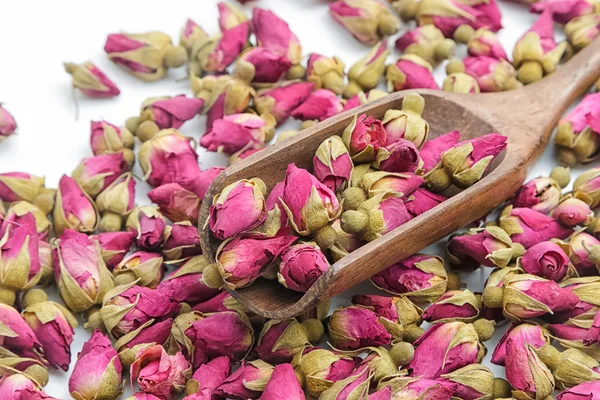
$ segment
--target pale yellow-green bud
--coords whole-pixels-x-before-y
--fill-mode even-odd
[[[303,130],[311,127],[317,124],[320,121],[314,120],[306,120],[301,123],[300,130]]]
[[[492,397],[493,399],[510,398],[512,397],[512,388],[508,381],[504,379],[500,378],[495,378],[494,383]]]
[[[34,288],[29,290],[23,295],[22,302],[22,308],[26,308],[34,304],[44,302],[48,300],[48,297],[45,291],[41,289]]]
[[[428,188],[432,191],[437,193],[442,192],[449,188],[452,183],[451,177],[444,168],[439,168],[432,171],[427,176],[426,180]]]
[[[50,214],[53,210],[55,201],[56,190],[43,187],[37,195],[31,202],[36,206],[43,212],[46,214]]]
[[[11,289],[11,288],[3,286],[0,286],[0,303],[10,305],[12,306],[14,303],[16,298],[16,294],[15,290]]]
[[[332,246],[336,242],[337,238],[337,234],[335,230],[330,225],[326,225],[326,226],[320,229],[316,232],[314,236],[314,240],[318,246],[322,249],[327,249]]]
[[[552,370],[556,369],[556,368],[561,361],[561,353],[553,346],[549,344],[546,344],[538,350],[537,354],[541,361]]]
[[[183,66],[188,60],[188,54],[186,49],[180,46],[169,46],[165,54],[164,63],[169,68],[177,68]]]
[[[178,315],[180,315],[188,313],[192,311],[192,307],[187,303],[181,303]]]
[[[400,22],[391,12],[380,13],[378,28],[379,34],[384,37],[393,35],[397,33],[400,28]]]
[[[465,71],[465,67],[463,62],[460,59],[454,58],[449,61],[449,62],[446,66],[446,73],[449,75],[455,73],[463,72]]]
[[[447,38],[437,43],[434,49],[435,57],[438,60],[443,60],[448,59],[454,55],[456,51],[456,43],[451,39]]]
[[[87,313],[87,320],[84,327],[89,330],[99,329],[103,331],[106,330],[102,319],[100,313],[100,307],[92,307]]]
[[[365,191],[361,188],[357,187],[350,187],[343,192],[341,196],[344,202],[343,206],[345,210],[357,210],[361,203],[367,200],[367,195]]]
[[[495,328],[495,324],[491,321],[483,318],[477,320],[473,322],[473,326],[477,334],[480,341],[483,342],[490,340],[494,334]]]
[[[304,320],[301,324],[305,331],[309,342],[313,343],[317,343],[323,338],[324,334],[324,327],[321,321],[314,318]]]
[[[100,232],[119,232],[123,225],[123,217],[115,213],[109,211],[105,211],[102,215],[98,228]]]
[[[306,70],[302,65],[296,64],[298,65],[293,65],[287,73],[285,77],[289,80],[303,79],[305,75],[306,71]]]
[[[472,37],[473,37],[475,33],[475,29],[469,25],[465,24],[461,25],[455,30],[454,35],[454,40],[459,43],[463,44],[467,44]]]
[[[521,65],[518,70],[518,79],[525,85],[541,80],[544,75],[544,71],[541,63],[537,61],[524,61]]]
[[[29,376],[33,381],[37,383],[42,387],[46,386],[49,380],[49,375],[47,369],[41,365],[34,363],[28,367],[23,371],[25,375]]]
[[[159,128],[154,121],[146,120],[139,125],[136,131],[136,136],[141,140],[139,141],[145,142],[149,140],[155,136],[159,132]]]
[[[418,11],[419,5],[417,0],[398,0],[392,3],[392,7],[396,10],[402,19],[406,21],[413,20],[416,18]]]
[[[550,178],[554,180],[560,187],[564,189],[569,183],[571,178],[570,177],[570,169],[571,168],[567,167],[558,166],[553,169],[550,175]]]
[[[411,325],[407,326],[409,327],[404,327],[403,335],[403,339],[404,341],[409,343],[413,343],[425,332],[423,328],[420,327],[415,324]]]
[[[352,81],[350,82],[349,82],[344,90],[343,94],[344,98],[348,99],[352,97],[362,91],[362,89],[356,82]]]
[[[286,140],[292,137],[296,136],[296,134],[300,131],[296,130],[287,130],[278,134],[276,141],[278,143]]]
[[[416,114],[421,115],[423,111],[425,106],[425,102],[424,98],[420,95],[415,93],[410,93],[404,97],[402,103],[402,111],[410,111]]]
[[[414,348],[412,344],[407,342],[397,342],[393,343],[389,351],[390,355],[397,367],[400,367],[406,365],[412,361],[414,354]]]
[[[135,135],[136,132],[138,127],[142,121],[140,117],[138,116],[134,116],[136,117],[131,117],[126,120],[125,122],[125,126],[131,133]]]
[[[343,213],[341,219],[341,226],[342,230],[348,233],[359,233],[364,230],[367,226],[369,222],[369,216],[366,212],[362,211],[352,210],[348,210]]]
[[[202,275],[202,281],[205,285],[209,287],[218,289],[222,287],[224,283],[223,279],[220,272],[217,264],[210,264],[203,270]]]
[[[480,88],[478,84],[476,79],[470,75],[462,72],[456,72],[451,74],[446,77],[443,83],[443,90],[447,92],[464,93],[480,93]]]
[[[116,286],[122,285],[126,285],[133,282],[137,279],[134,273],[130,271],[129,271],[118,274],[114,277],[114,281]]]
[[[559,163],[563,166],[567,167],[572,166],[578,164],[578,158],[574,151],[570,149],[560,147],[557,149],[558,153],[558,157]]]
[[[482,297],[482,301],[485,306],[491,308],[502,308],[503,304],[504,289],[501,287],[491,286],[487,287],[483,290]]]
[[[507,78],[505,82],[504,81],[503,89],[507,91],[510,90],[514,90],[523,87],[523,83],[519,81],[516,77],[510,76],[512,77]]]
[[[447,272],[447,290],[459,290],[461,286],[461,281],[459,277],[456,273],[452,272]]]

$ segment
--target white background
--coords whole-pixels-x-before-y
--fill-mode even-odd
[[[0,75],[0,101],[16,117],[19,127],[18,134],[0,144],[0,172],[23,171],[45,177],[48,187],[56,187],[61,174],[69,174],[83,158],[92,155],[89,146],[89,121],[103,119],[116,124],[123,124],[126,118],[137,115],[141,102],[149,96],[191,94],[187,81],[181,81],[186,75],[185,69],[172,70],[166,78],[157,83],[144,83],[113,66],[102,51],[107,34],[122,31],[137,32],[160,30],[172,35],[178,42],[179,30],[189,16],[210,33],[218,31],[216,0],[177,0],[167,1],[145,0],[106,0],[94,3],[71,0],[51,1],[12,1],[4,5],[0,17],[1,58]],[[248,12],[255,5],[272,10],[288,22],[302,44],[304,55],[312,52],[340,56],[348,67],[368,50],[334,22],[327,12],[327,1],[258,0],[245,6]],[[76,122],[69,75],[63,71],[62,62],[82,62],[91,60],[109,75],[122,91],[116,99],[87,99],[77,94],[81,115]],[[501,6],[505,28],[499,35],[509,56],[516,41],[536,19],[524,6],[504,1]],[[46,392],[60,399],[68,399],[68,373],[52,370]],[[551,144],[530,172],[530,177],[547,174],[556,164]],[[199,138],[204,132],[204,118],[199,117],[181,127],[183,134]],[[206,153],[200,149],[200,163],[203,168],[226,164],[226,158],[220,154]],[[481,291],[487,270],[482,268],[466,277],[470,290]],[[72,345],[72,368],[76,355],[89,333],[79,327]],[[149,187],[142,182],[138,187],[137,204],[149,203],[146,195]],[[350,291],[354,293],[376,292],[367,282]],[[334,299],[334,305],[349,304],[351,292]],[[442,65],[435,70],[439,85],[443,80],[445,73]],[[486,362],[499,376],[503,376],[503,369],[489,364],[489,353]],[[291,120],[282,129],[296,129],[300,124]],[[427,249],[442,254],[443,244]],[[488,345],[491,354],[499,334]],[[400,54],[393,50],[390,63]],[[458,55],[464,57],[464,46],[460,46]],[[557,37],[564,37],[557,29]]]

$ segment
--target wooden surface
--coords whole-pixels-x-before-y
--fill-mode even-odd
[[[233,296],[252,311],[269,318],[284,319],[295,316],[312,307],[320,300],[327,299],[368,278],[392,264],[413,254],[473,221],[480,218],[511,197],[524,181],[528,165],[536,160],[545,147],[556,123],[573,101],[587,90],[600,75],[600,39],[596,39],[592,44],[580,52],[552,75],[536,83],[515,91],[470,95],[428,90],[413,90],[425,97],[426,105],[423,115],[430,125],[430,139],[455,129],[461,131],[461,139],[473,138],[492,132],[498,132],[508,136],[508,144],[505,152],[495,160],[490,172],[478,183],[454,196],[428,212],[413,219],[380,238],[361,247],[333,265],[305,295],[287,289],[275,281],[260,279],[247,288],[229,291]],[[203,252],[213,260],[219,242],[213,239],[205,223],[212,199],[225,186],[240,179],[258,177],[265,181],[269,189],[283,179],[288,163],[295,163],[299,167],[311,169],[314,152],[323,140],[333,135],[340,135],[355,114],[365,113],[381,119],[387,109],[399,109],[403,98],[409,91],[394,93],[373,103],[342,113],[303,131],[289,140],[269,147],[228,168],[217,177],[207,192],[200,211],[200,233]]]

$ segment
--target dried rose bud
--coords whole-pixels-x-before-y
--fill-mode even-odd
[[[386,131],[383,126],[381,121],[365,114],[359,116],[355,116],[349,125],[345,129],[342,136],[343,141],[352,156],[352,160],[357,163],[364,162],[369,162],[374,160],[379,148],[385,146],[387,142],[387,138]]]
[[[440,88],[435,81],[433,74],[433,69],[430,63],[419,56],[415,54],[404,54],[398,58],[395,63],[387,66],[386,71],[386,78],[389,91],[397,91],[409,89],[417,89],[421,88],[438,90]]]
[[[442,89],[447,92],[464,93],[470,94],[479,93],[481,91],[477,80],[472,76],[466,73],[462,72],[456,72],[448,75],[443,82]]]
[[[426,302],[432,302],[438,299],[446,290],[448,276],[444,267],[443,260],[439,257],[417,254],[399,262],[371,277],[371,282],[378,288],[395,295],[400,295],[407,296],[415,301]]]
[[[294,370],[291,364],[283,364],[275,367],[269,380],[264,389],[263,393],[260,398],[262,400],[278,400],[284,397],[285,398],[291,400],[305,400],[305,396]]]
[[[315,53],[311,53],[308,60],[308,64],[306,72],[306,77],[307,81],[313,83],[315,89],[328,89],[337,95],[341,95],[344,89],[344,74],[345,65],[341,59],[335,56],[333,57],[328,57]]]
[[[173,128],[177,129],[182,126],[184,122],[188,121],[201,112],[204,105],[204,100],[193,97],[189,98],[184,95],[179,95],[171,97],[161,97],[149,98],[142,103],[140,117],[142,121],[150,121],[156,124],[159,130]]]
[[[106,267],[102,257],[99,244],[93,242],[87,235],[68,229],[63,233],[61,237],[53,242],[53,252],[56,280],[61,297],[69,309],[74,312],[81,312],[87,310],[95,304],[101,304],[104,295],[114,287],[112,275]]]
[[[163,78],[166,74],[168,68],[175,68],[184,64],[187,59],[185,51],[182,47],[174,47],[170,37],[162,32],[153,31],[148,33],[135,34],[121,33],[108,35],[104,48],[110,60],[132,75],[140,79],[147,81],[155,81]]]
[[[437,1],[433,0],[426,0],[420,4],[417,15],[417,20],[419,25],[433,24],[442,31],[446,37],[451,37],[457,28],[461,25],[465,24],[469,25],[475,29],[486,27],[495,32],[502,28],[501,19],[501,14],[495,1],[475,3],[471,6],[452,0]]]
[[[352,234],[346,232],[341,229],[341,220],[337,218],[330,226],[335,230],[336,234],[336,241],[329,249],[335,262],[337,261],[350,253],[355,250],[362,246],[363,242],[358,235]]]
[[[484,289],[489,287],[493,291],[495,287],[503,288],[505,276],[520,274],[523,271],[514,266],[508,266],[501,268],[497,268],[493,270],[485,282]],[[502,312],[502,304],[495,304],[491,307],[487,305],[487,301],[482,299],[482,316],[488,320],[500,323],[506,319]]]
[[[99,225],[100,232],[115,232],[120,231],[123,225],[123,220],[134,208],[136,181],[130,173],[125,173],[119,177],[113,182],[97,196],[96,202],[98,210],[102,215]]]
[[[589,203],[592,208],[596,208],[600,202],[600,168],[591,168],[580,174],[573,184],[573,191],[575,196],[584,200]],[[2,178],[0,175],[0,189],[1,187]]]
[[[550,368],[554,377],[557,389],[564,389],[575,386],[588,381],[598,380],[600,378],[598,362],[592,357],[580,350],[576,349],[568,349],[561,353],[550,346],[546,346],[539,351],[538,355],[542,361]]]
[[[323,183],[333,191],[341,191],[345,189],[352,173],[353,165],[350,155],[346,146],[340,137],[335,135],[322,142],[316,151],[313,161],[313,172],[317,179]]]
[[[2,107],[0,102],[0,141],[10,136],[16,132],[17,126],[16,122],[14,118],[7,110]]]
[[[256,37],[257,45],[266,48],[283,55],[293,64],[299,64],[302,57],[302,49],[297,37],[290,29],[287,23],[272,12],[271,11],[255,7],[252,16],[252,29]]]
[[[600,148],[600,108],[597,103],[600,99],[600,93],[586,95],[580,103],[565,117],[559,121],[557,134],[555,138],[555,143],[558,147],[559,151],[559,158],[562,164],[569,166],[578,163],[584,163],[592,161],[595,159]]]
[[[133,135],[128,129],[118,127],[105,121],[91,121],[90,145],[94,155],[110,154],[119,152],[123,153],[123,157],[127,162],[132,167],[135,157],[132,151],[134,144]]]
[[[198,229],[189,222],[184,220],[183,222],[177,222],[165,228],[164,237],[164,242],[162,250],[162,253],[166,260],[173,261],[181,261],[201,254],[202,250],[200,246],[200,241]]]
[[[3,375],[0,379],[0,396],[2,399],[13,400],[40,400],[47,399],[51,400],[55,399],[44,394],[41,390],[40,386],[30,377],[24,373],[9,371],[3,371]]]
[[[594,216],[594,213],[588,204],[584,201],[571,195],[566,195],[561,201],[557,207],[552,211],[551,216],[567,227],[574,227],[578,225],[589,225]]]
[[[393,297],[373,295],[354,295],[352,299],[353,304],[362,306],[371,309],[378,315],[398,324],[405,326],[416,324],[420,324],[423,311],[410,300],[405,297]]]
[[[37,176],[22,172],[9,172],[0,174],[0,200],[10,203],[23,200],[33,203],[37,196],[43,191],[45,179]]]
[[[322,393],[319,399],[324,400],[342,400],[365,399],[368,395],[370,383],[373,375],[368,366],[364,365],[353,372],[347,378],[337,381],[330,387]]]
[[[423,320],[432,323],[441,323],[453,321],[472,322],[479,316],[480,310],[480,303],[472,292],[467,289],[465,290],[450,290],[445,293],[429,307],[423,312]]]
[[[313,175],[306,170],[296,167],[295,164],[290,164],[287,169],[283,189],[283,194],[280,201],[289,219],[291,225],[297,233],[304,236],[315,232],[324,227],[332,221],[338,218],[342,210],[334,192],[321,182]]]
[[[512,201],[513,207],[527,207],[545,214],[551,212],[559,203],[562,196],[561,188],[554,179],[545,177],[538,177],[529,181],[520,188],[515,195]]]
[[[402,106],[402,110],[390,110],[386,111],[382,122],[387,134],[387,142],[392,143],[397,139],[402,138],[411,141],[418,149],[426,142],[429,132],[429,124],[421,117],[424,107],[425,101],[420,95],[411,93],[403,98]]]
[[[116,85],[106,75],[103,71],[90,62],[85,62],[79,65],[72,63],[64,63],[64,68],[72,77],[72,87],[78,89],[86,96],[94,98],[107,98],[119,96],[120,91]]]
[[[551,333],[553,338],[564,348],[574,348],[582,351],[596,359],[598,359],[600,354],[600,347],[598,342],[590,342],[588,337],[590,328],[593,326],[593,320],[582,320],[572,319],[562,324],[549,324],[547,327]]]
[[[570,237],[568,244],[570,259],[574,266],[580,276],[588,276],[597,275],[598,271],[595,260],[592,260],[591,254],[592,250],[600,243],[600,241],[593,236],[582,231],[577,231]]]
[[[419,154],[419,152],[413,143],[405,139],[400,138],[384,147],[380,147],[377,153],[375,163],[375,167],[383,171],[390,172],[407,172],[416,173],[422,163]]]
[[[216,238],[223,240],[237,235],[250,230],[262,223],[266,216],[265,203],[265,197],[267,189],[263,181],[258,178],[253,178],[248,180],[246,179],[235,182],[225,187],[222,192],[215,196],[213,203],[210,209],[209,224],[210,230]]]
[[[367,193],[370,198],[380,194],[383,194],[388,197],[402,197],[406,198],[410,195],[423,184],[424,180],[422,177],[411,173],[394,173],[390,172],[380,171],[365,174],[362,179],[360,185]]]
[[[242,76],[249,81],[255,83],[275,83],[282,79],[290,69],[292,65],[285,55],[276,52],[267,48],[259,47],[252,47],[243,52],[237,60],[234,66],[234,75]]]
[[[128,167],[122,153],[116,153],[112,154],[106,154],[83,159],[76,169],[72,172],[72,176],[75,180],[87,194],[94,198],[112,183],[120,176],[127,171]]]
[[[117,339],[124,335],[137,329],[144,324],[152,319],[169,318],[179,310],[179,303],[172,302],[170,298],[162,292],[157,290],[131,284],[117,286],[105,295],[100,313],[102,320],[110,335]]]
[[[513,322],[504,334],[496,346],[492,354],[491,363],[502,366],[504,365],[507,353],[507,344],[509,340],[515,345],[519,347],[523,347],[527,345],[531,346],[537,350],[550,343],[550,337],[546,329],[535,323],[522,323],[518,324]]]
[[[587,15],[574,18],[565,25],[565,34],[570,44],[577,50],[589,45],[600,33],[600,15],[597,14],[593,15]]]
[[[74,229],[81,232],[91,232],[96,229],[99,219],[96,207],[93,201],[83,190],[73,178],[64,175],[60,178],[56,199],[56,203],[53,214],[53,221],[56,235],[61,235],[67,229]]]
[[[422,168],[424,172],[424,177],[428,185],[433,190],[444,190],[450,184],[448,175],[445,172],[441,163],[443,154],[454,147],[458,142],[461,134],[457,131],[452,131],[433,139],[424,142],[420,150],[420,156],[423,162]]]
[[[552,322],[559,322],[570,321],[574,322],[578,320],[583,321],[589,321],[593,319],[597,312],[600,306],[600,301],[597,300],[596,292],[600,287],[600,280],[596,276],[592,277],[573,278],[567,279],[560,283],[561,287],[568,290],[577,296],[579,300],[577,305],[568,310],[556,314],[551,318]]]
[[[218,357],[205,364],[201,365],[194,373],[190,379],[186,384],[186,393],[188,396],[184,398],[190,400],[211,400],[216,397],[215,390],[224,382],[227,377],[231,375],[231,363],[228,357],[222,356],[223,357]]]
[[[404,199],[404,203],[407,210],[412,217],[416,217],[422,214],[435,207],[447,199],[446,197],[438,194],[433,193],[423,188],[418,188],[420,189],[415,190],[411,195]]]
[[[556,0],[543,0],[531,4],[530,11],[535,13],[540,14],[546,11],[550,12],[555,22],[562,24],[566,24],[575,18],[596,13],[598,9],[596,4],[592,1],[588,0],[572,0],[565,2],[560,2]]]
[[[518,78],[522,83],[527,84],[540,80],[542,77],[551,73],[555,70],[567,47],[567,42],[557,44],[554,39],[554,32],[552,18],[552,12],[546,10],[526,33],[518,40],[513,51],[513,64],[518,70]]]
[[[499,59],[503,59],[509,61],[505,51],[496,34],[487,28],[481,28],[476,30],[472,36],[468,39],[467,46],[468,54],[473,57],[484,56]]]
[[[343,94],[345,98],[350,98],[362,90],[367,91],[376,87],[384,73],[386,57],[390,54],[385,40],[376,44],[367,54],[352,65],[348,71],[348,84]]]
[[[159,345],[154,345],[143,350],[138,353],[135,361],[131,366],[130,372],[131,376],[130,380],[132,389],[135,381],[144,392],[156,395],[166,400],[170,400],[178,393],[184,390],[186,381],[191,377],[191,366],[179,351],[174,355],[168,355],[164,348]]]
[[[218,251],[216,256],[221,274],[226,284],[232,287],[243,287],[248,285],[258,278],[266,267],[267,267],[289,247],[298,238],[290,235],[282,235],[271,237],[257,234],[245,237],[238,237],[234,238],[230,241],[224,243]]]
[[[88,238],[93,241],[98,243],[101,255],[105,264],[109,269],[113,269],[124,257],[126,253],[128,253],[135,239],[135,233],[131,232],[107,232],[105,233],[101,233],[97,235],[92,235]]]
[[[500,59],[484,56],[478,56],[476,57],[468,57],[463,60],[465,73],[475,78],[479,87],[482,92],[495,92],[513,89],[518,85],[516,78],[516,69],[507,61],[501,58]]]
[[[343,111],[346,111],[368,103],[368,100],[364,92],[360,91],[360,92],[353,96],[345,102],[344,106]]]
[[[22,357],[28,357],[37,360],[44,360],[43,356],[42,343],[31,328],[16,309],[9,305],[5,304],[0,304],[0,323],[6,328],[6,332],[0,334],[3,343],[3,347],[9,349]]]
[[[146,206],[141,206],[133,209],[127,219],[126,224],[127,229],[131,232],[137,233],[136,239],[136,243],[140,248],[148,250],[154,250],[162,245],[164,238],[164,231],[166,224],[165,219],[158,209],[158,207]]]
[[[518,261],[518,266],[522,268],[526,273],[539,276],[559,283],[566,276],[569,269],[573,268],[569,261],[569,257],[559,245],[552,242],[541,242],[527,249],[523,256]]]
[[[340,98],[336,94],[329,90],[325,89],[318,89],[309,95],[302,104],[293,110],[291,114],[292,118],[303,121],[314,120],[323,121],[343,111],[344,107]]]
[[[554,390],[554,379],[550,371],[537,355],[535,349],[530,345],[526,343],[522,344],[509,339],[506,344],[506,378],[513,388],[513,395],[525,399],[543,399],[552,394]]]
[[[65,371],[68,371],[71,358],[70,346],[73,340],[74,330],[78,325],[77,320],[68,310],[61,305],[57,303],[49,301],[43,301],[28,306],[22,313],[24,319],[36,334],[44,350],[44,355],[51,367],[60,368]]]
[[[237,6],[231,3],[221,2],[217,4],[219,15],[219,26],[222,31],[228,30],[248,21],[248,19],[244,13],[244,11]]]
[[[502,212],[499,219],[499,226],[509,234],[513,242],[522,244],[526,249],[538,243],[546,241],[555,238],[560,239],[564,239],[571,235],[573,230],[563,226],[556,220],[530,208],[514,208],[508,205]]]
[[[414,54],[428,61],[433,67],[440,63],[440,62],[453,56],[456,48],[456,44],[453,40],[445,38],[441,30],[429,23],[428,25],[418,26],[414,29],[408,31],[395,41],[395,48],[406,54]]]
[[[571,388],[565,390],[558,395],[557,400],[582,400],[586,399],[595,400],[597,394],[600,389],[600,381],[592,381],[588,382],[585,382]]]
[[[328,325],[328,330],[333,346],[342,350],[354,350],[368,346],[382,346],[390,343],[392,338],[391,334],[387,332],[385,327],[381,322],[379,316],[372,311],[366,308],[358,306],[349,306],[351,307],[340,308],[334,311]]]
[[[167,318],[157,323],[153,318],[141,325],[136,329],[121,337],[115,342],[114,347],[118,352],[120,362],[127,368],[133,364],[136,358],[137,353],[142,350],[152,346],[156,344],[165,346],[170,336],[173,323],[173,319]]]
[[[248,362],[243,361],[238,369],[225,379],[221,385],[216,389],[215,394],[224,398],[251,399],[258,399],[264,390],[268,381],[272,374],[274,367],[261,360],[256,360]]]
[[[172,301],[194,304],[208,300],[219,294],[220,290],[208,288],[202,281],[202,273],[204,269],[209,263],[207,259],[203,256],[194,256],[187,261],[158,285],[157,290],[168,295]]]
[[[422,378],[411,377],[407,377],[400,374],[391,375],[382,380],[377,387],[379,390],[389,386],[391,391],[392,399],[397,398],[420,398],[424,399],[429,398],[438,400],[449,400],[453,398],[453,394],[458,388],[458,384],[442,380],[434,380]]]
[[[414,357],[407,367],[413,376],[428,379],[434,379],[457,370],[467,365],[480,362],[486,352],[478,337],[478,333],[472,324],[457,321],[432,325],[414,344],[416,346]]]
[[[471,400],[490,397],[495,393],[495,381],[493,372],[487,367],[481,364],[472,364],[459,369],[453,372],[441,376],[445,382],[458,385],[454,393],[454,396],[462,399]]]
[[[90,400],[102,398],[108,400],[117,400],[122,395],[122,366],[117,353],[112,347],[109,339],[98,330],[95,330],[90,339],[84,343],[81,351],[78,355],[73,371],[69,379],[69,391],[72,397],[79,400]]]
[[[343,27],[351,33],[353,37],[364,44],[373,45],[383,38],[397,33],[400,27],[400,22],[388,9],[383,2],[375,0],[340,0],[329,4],[329,11],[332,17]]]
[[[197,222],[201,200],[196,194],[184,188],[176,182],[161,185],[151,190],[148,194],[149,199],[158,205],[161,213],[171,220],[177,222],[188,221],[193,223]]]
[[[184,48],[189,52],[191,50],[193,43],[198,42],[208,37],[208,34],[194,21],[188,18],[180,33],[180,41],[179,45]]]
[[[312,342],[317,342],[322,338],[323,332],[323,327],[319,320],[307,320],[307,322],[301,324],[295,319],[281,321],[275,320],[269,320],[263,327],[258,338],[256,346],[254,350],[260,358],[262,360],[272,364],[277,364],[291,362],[295,355]]]
[[[164,273],[163,258],[160,254],[143,251],[138,251],[125,257],[115,268],[113,272],[115,279],[118,284],[125,284],[136,281],[138,285],[155,289],[162,279]]]
[[[269,114],[265,114],[261,116],[249,113],[226,115],[221,119],[216,121],[211,129],[200,139],[200,145],[210,151],[221,151],[228,154],[232,154],[242,149],[250,143],[258,145],[264,144],[270,141],[274,134],[274,128],[276,124],[274,117]]]
[[[454,236],[449,241],[446,248],[451,263],[456,267],[466,270],[472,270],[476,269],[481,265],[492,267],[506,267],[514,256],[516,251],[509,235],[501,228],[494,226],[472,229],[467,234]]]
[[[254,100],[257,111],[261,114],[269,113],[275,117],[278,125],[286,121],[293,111],[305,101],[312,92],[314,85],[309,82],[292,82],[288,83],[284,83],[278,86],[260,91]]]
[[[310,242],[293,245],[286,249],[281,255],[281,261],[279,265],[279,271],[277,275],[279,282],[286,287],[298,292],[305,292],[329,269],[329,264],[324,254],[316,244]]]
[[[13,227],[24,224],[30,224],[37,232],[39,240],[46,240],[51,232],[51,223],[47,216],[46,212],[42,211],[39,207],[26,201],[19,201],[10,204],[10,206],[6,212],[5,210],[4,221],[0,220],[0,238],[3,236],[8,226],[14,225]],[[23,219],[27,215],[34,217],[33,221],[24,222]]]

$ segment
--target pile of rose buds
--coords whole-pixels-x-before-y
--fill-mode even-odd
[[[222,288],[241,288],[260,278],[276,280],[291,291],[304,292],[337,260],[431,209],[457,191],[478,183],[506,147],[506,138],[495,132],[475,139],[455,130],[430,139],[422,96],[406,95],[401,110],[388,110],[380,119],[358,114],[344,131],[323,141],[314,155],[311,171],[289,164],[284,180],[270,189],[258,177],[229,184],[212,202],[208,221],[199,221],[199,209],[211,183],[224,168],[200,169],[196,145],[226,154],[231,164],[265,148],[275,138],[275,129],[290,118],[303,122],[300,129],[386,95],[379,87],[385,77],[389,91],[422,88],[471,93],[511,90],[543,78],[600,34],[600,7],[597,0],[521,1],[540,17],[516,43],[511,60],[495,35],[503,26],[495,0],[394,0],[389,6],[377,0],[341,0],[328,3],[331,18],[371,50],[349,67],[336,55],[304,54],[298,38],[275,13],[254,6],[250,19],[243,8],[226,2],[218,4],[220,32],[211,35],[190,19],[183,28],[178,46],[164,32],[110,34],[103,49],[112,62],[140,80],[153,81],[166,77],[169,69],[187,66],[193,95],[149,98],[122,127],[105,121],[91,121],[90,154],[52,189],[45,186],[44,178],[24,172],[0,173],[0,399],[23,400],[54,399],[42,391],[49,379],[48,368],[72,370],[67,389],[75,400],[115,400],[121,398],[127,377],[135,400],[301,399],[352,400],[550,399],[559,391],[558,400],[600,399],[600,217],[600,167],[591,168],[576,178],[569,193],[570,169],[558,166],[549,176],[530,180],[494,216],[448,238],[445,256],[417,254],[398,262],[370,278],[380,294],[359,294],[331,313],[328,301],[290,320],[268,320],[247,310]],[[559,124],[555,139],[560,163],[567,166],[594,161],[600,154],[600,93],[588,94]],[[64,64],[75,88],[87,97],[108,98],[120,95],[117,85],[91,62]],[[496,376],[482,362],[487,350],[485,344],[503,324],[504,334],[492,353],[491,363],[506,367],[506,380]],[[219,245],[214,264],[201,253],[198,227],[207,226]],[[206,115],[206,131],[198,140],[183,136],[177,129],[200,113]],[[484,267],[491,268],[484,289],[464,287],[457,276]],[[73,358],[71,346],[78,319],[93,334]],[[388,66],[388,38],[401,31],[401,19],[418,23],[397,37],[394,48],[402,54]],[[0,141],[18,128],[13,116],[0,105]],[[135,191],[141,179],[153,187],[148,196],[153,205],[135,205]],[[445,63],[448,76],[440,86],[434,79],[432,69]],[[567,42],[555,42],[553,23],[564,25]],[[46,286],[55,284],[63,304],[48,300]],[[453,57],[458,45],[465,45],[469,56],[462,61]],[[279,132],[276,140],[286,140],[298,131]],[[131,174],[137,159],[143,178]]]

